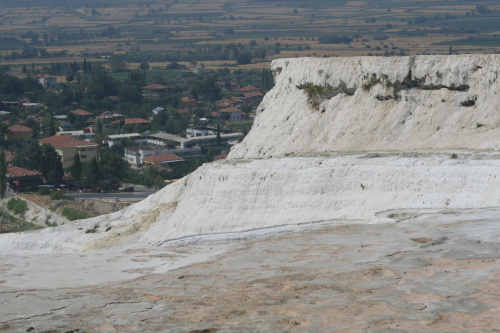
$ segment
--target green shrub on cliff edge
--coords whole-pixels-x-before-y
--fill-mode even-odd
[[[59,192],[54,191],[50,192],[50,198],[53,200],[74,200],[74,198],[70,196],[66,195],[65,194],[60,192]]]
[[[8,201],[7,206],[7,208],[15,214],[17,215],[21,215],[25,213],[28,209],[28,205],[27,204],[24,200],[16,198],[12,198]]]
[[[84,219],[88,217],[85,213],[77,211],[73,209],[66,207],[65,207],[62,212],[61,215],[62,215],[68,219],[70,221],[82,219]]]

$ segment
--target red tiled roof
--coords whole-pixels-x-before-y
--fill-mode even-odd
[[[37,76],[40,78],[47,79],[57,79],[56,77],[48,74],[41,74]]]
[[[15,124],[20,124],[25,123],[25,120],[17,118],[15,122],[17,123]],[[10,123],[10,120],[5,120],[0,123],[5,124],[9,125],[8,124]]]
[[[85,110],[79,109],[77,109],[71,112],[74,114],[80,116],[89,116],[93,115],[92,113]]]
[[[227,113],[240,112],[241,112],[241,110],[235,107],[227,107],[229,108],[222,109],[217,112]]]
[[[232,100],[225,98],[223,99],[222,99],[216,102],[216,106],[221,107],[227,107],[231,106],[234,102]]]
[[[167,86],[158,84],[152,84],[142,87],[142,89],[158,90],[162,90],[170,88],[172,88],[171,86]]]
[[[179,161],[183,161],[183,159],[177,155],[170,153],[162,153],[164,154],[160,154],[152,155],[148,156],[143,159],[144,162],[149,162],[153,163],[158,162]]]
[[[28,127],[21,125],[11,125],[13,126],[9,126],[8,128],[10,132],[32,132],[32,129]]]
[[[19,177],[30,176],[38,175],[41,174],[37,171],[30,170],[18,167],[12,167],[6,169],[6,175],[11,178]]]
[[[214,156],[214,161],[218,160],[225,159],[227,158],[228,154],[219,154],[221,155]]]
[[[246,98],[256,97],[260,97],[264,96],[261,92],[257,91],[252,91],[254,92],[247,92],[243,93],[243,96]]]
[[[182,109],[178,109],[176,112],[179,114],[189,114],[189,111]]]
[[[243,87],[239,89],[239,91],[244,92],[260,91],[259,90],[259,89],[253,86],[245,86],[247,87]]]
[[[239,85],[235,82],[231,80],[230,82],[229,80],[229,85],[231,86],[235,86]],[[218,85],[225,85],[226,83],[226,81],[219,81],[215,83]]]
[[[151,121],[140,118],[127,118],[125,119],[124,120],[124,124],[146,124],[151,123]],[[118,119],[118,121],[114,121],[112,122],[113,124],[121,122]]]
[[[5,154],[5,158],[6,162],[10,162],[14,161],[16,157],[15,153],[5,150],[4,152]]]
[[[45,138],[39,140],[39,142],[52,145],[53,146],[57,148],[67,148],[71,147],[90,146],[98,146],[98,144],[96,143],[91,142],[83,140],[80,140],[72,137],[66,136],[59,136],[55,135],[57,136],[53,136]]]

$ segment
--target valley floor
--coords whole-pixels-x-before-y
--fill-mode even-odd
[[[500,209],[426,212],[396,223],[381,224],[327,225],[255,239],[229,242],[206,242],[193,245],[178,245],[122,251],[114,250],[70,254],[0,255],[0,332],[64,332],[68,331],[93,332],[343,332],[362,332],[497,331],[500,326]],[[405,216],[405,212],[395,211],[395,215]]]

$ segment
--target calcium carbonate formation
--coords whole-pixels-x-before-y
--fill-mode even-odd
[[[500,108],[498,76],[500,68],[500,55],[464,55],[460,56],[427,56],[392,58],[279,59],[272,63],[276,84],[260,105],[254,126],[245,139],[231,151],[227,160],[204,165],[193,173],[144,200],[119,212],[35,232],[0,235],[0,252],[74,252],[117,247],[159,246],[169,241],[197,235],[224,238],[233,233],[276,227],[320,222],[337,223],[364,223],[390,222],[411,212],[416,213],[427,210],[468,209],[500,206],[500,164]],[[97,225],[97,233],[84,233]]]

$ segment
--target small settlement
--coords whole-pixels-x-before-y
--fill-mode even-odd
[[[129,168],[140,173],[152,168],[161,171],[173,170],[186,163],[192,164],[225,158],[231,146],[241,141],[246,134],[254,117],[254,110],[264,95],[257,87],[248,85],[241,87],[232,79],[212,82],[213,86],[204,89],[213,93],[210,97],[201,88],[202,98],[192,91],[179,92],[176,86],[153,83],[142,85],[138,100],[142,100],[142,109],[146,104],[151,107],[145,112],[124,112],[124,107],[120,107],[128,95],[111,95],[101,101],[110,107],[104,112],[101,107],[89,108],[77,102],[72,102],[70,106],[54,112],[46,105],[23,98],[19,101],[0,101],[3,132],[2,138],[23,148],[18,151],[6,151],[7,177],[9,188],[17,192],[35,190],[41,186],[84,183],[89,176],[81,175],[80,165],[89,165],[95,161],[102,169],[106,163],[101,157],[108,158],[110,152],[121,158]],[[38,78],[38,82],[46,92],[56,96],[64,93],[65,85],[58,82],[58,77],[42,73]],[[49,151],[54,151],[61,166],[61,171],[54,171],[55,166],[42,158],[55,158]],[[193,73],[200,76],[200,82],[208,72],[203,66],[197,66]],[[37,165],[30,154],[38,154],[40,161]],[[184,174],[177,172],[172,174],[172,178],[179,178]],[[37,153],[33,143],[40,147]],[[112,175],[106,181],[114,180]],[[166,184],[172,181],[164,178]],[[162,174],[162,179],[169,174]]]

